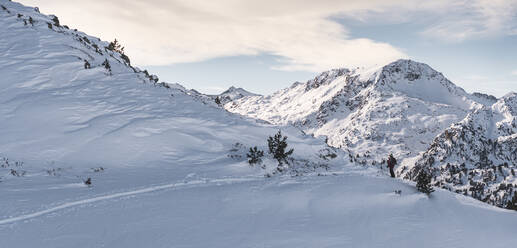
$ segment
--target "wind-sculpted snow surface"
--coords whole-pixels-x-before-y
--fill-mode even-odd
[[[258,124],[227,112],[218,107],[212,99],[176,84],[159,83],[157,77],[130,65],[126,55],[110,47],[109,43],[59,24],[57,17],[43,15],[34,9],[9,1],[0,1],[4,8],[0,9],[0,138],[0,155],[23,161],[28,165],[54,163],[63,166],[85,167],[102,166],[145,166],[175,164],[179,162],[196,164],[203,160],[227,159],[227,153],[234,143],[238,142],[247,146],[257,146],[264,150],[267,137],[277,132],[277,127]],[[300,145],[295,151],[295,155],[308,159],[318,157],[318,151],[326,147],[323,141],[304,136],[295,128],[287,128],[283,131],[289,136],[292,146]]]
[[[295,127],[264,124],[227,112],[218,106],[214,98],[174,84],[160,83],[157,77],[132,66],[128,57],[115,46],[62,25],[56,17],[43,15],[38,10],[5,0],[0,2],[0,247],[125,247],[415,247],[510,247],[516,243],[517,214],[439,189],[429,197],[416,191],[411,182],[390,179],[377,169],[350,164],[345,152],[326,146],[324,139],[305,135]],[[362,162],[366,155],[377,161],[392,148],[399,156],[409,156],[426,145],[427,140],[449,124],[465,117],[471,108],[480,109],[492,100],[484,96],[470,96],[424,65],[409,61],[399,61],[394,64],[369,71],[332,70],[305,84],[297,84],[270,97],[254,96],[235,88],[225,93],[232,102],[225,104],[228,109],[255,117],[261,116],[273,124],[294,124],[312,134],[328,136],[328,143],[362,155],[351,160]],[[262,165],[249,166],[245,153],[252,147],[267,151],[266,138],[279,130],[287,137],[288,149],[295,148],[285,172],[272,175],[277,163],[265,152]],[[493,106],[498,124],[485,126],[489,133],[503,137],[499,143],[515,147],[510,143],[503,143],[515,133],[513,98]]]
[[[69,207],[28,219],[5,223],[0,222],[0,240],[10,248],[27,247],[110,247],[114,248],[163,247],[406,247],[459,247],[489,247],[500,248],[513,247],[517,239],[514,233],[517,226],[517,213],[496,208],[460,195],[441,190],[434,192],[431,198],[416,191],[414,187],[398,180],[371,176],[363,169],[350,167],[343,173],[317,177],[313,176],[289,178],[224,179],[220,180],[212,179],[182,183],[178,186],[107,199],[97,197],[64,202]],[[13,200],[23,199],[22,194],[28,192],[21,192]],[[25,217],[34,211],[28,211],[26,215],[14,217]],[[142,177],[147,179],[147,174],[143,172]],[[127,181],[126,175],[119,175]],[[393,192],[400,189],[400,195]],[[34,191],[32,197],[40,192]]]
[[[411,157],[426,149],[434,137],[452,124],[463,119],[472,108],[490,100],[469,94],[446,79],[443,75],[424,64],[408,60],[400,60],[379,68],[347,70],[342,69],[325,72],[306,83],[295,83],[291,87],[277,92],[270,96],[245,97],[229,103],[224,106],[229,111],[278,124],[292,124],[299,127],[307,133],[327,137],[329,145],[351,151],[354,156],[353,160],[362,163],[379,163],[391,152],[400,158]]]

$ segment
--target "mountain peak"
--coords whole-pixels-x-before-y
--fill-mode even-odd
[[[253,96],[259,96],[258,94],[252,93],[244,89],[239,87],[231,86],[225,91],[218,95],[214,96],[213,96],[217,104],[223,105],[229,102],[246,97]]]
[[[319,87],[323,84],[330,83],[335,79],[344,75],[350,73],[350,70],[346,68],[339,68],[337,69],[332,69],[328,71],[323,72],[317,76],[313,79],[307,81],[305,91],[308,91]]]
[[[221,96],[235,95],[248,96],[257,96],[258,94],[253,93],[246,90],[240,87],[231,86],[225,91],[218,95]]]

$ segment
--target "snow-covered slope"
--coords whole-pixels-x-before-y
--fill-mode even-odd
[[[55,166],[91,167],[138,166],[167,165],[181,163],[197,164],[205,160],[227,159],[227,153],[236,142],[249,146],[266,147],[266,138],[277,131],[277,127],[260,125],[229,113],[216,105],[213,100],[207,101],[198,93],[188,90],[177,84],[158,83],[157,77],[129,65],[129,60],[124,54],[109,48],[109,43],[57,24],[57,17],[43,15],[34,9],[9,1],[1,1],[4,9],[0,9],[0,76],[0,156],[6,156],[12,159],[24,161],[26,165],[56,164]],[[295,149],[295,153],[306,157],[307,151],[301,151],[304,147],[314,150],[311,156],[318,158],[317,152],[325,147],[324,142],[303,135],[292,127],[284,130],[293,144],[299,143],[301,148]]]
[[[417,192],[412,186],[397,180],[360,174],[348,168],[345,174],[315,177],[275,178],[245,178],[217,180],[205,179],[200,180],[186,179],[163,188],[140,188],[121,196],[124,192],[115,192],[62,201],[60,205],[42,206],[36,214],[51,208],[63,208],[30,218],[29,214],[13,215],[9,224],[1,224],[5,219],[0,218],[0,240],[10,248],[35,247],[49,247],[53,248],[82,247],[136,248],[143,247],[163,248],[174,247],[196,248],[205,247],[269,247],[273,248],[298,247],[395,247],[400,248],[421,247],[426,248],[449,247],[462,248],[483,247],[504,248],[513,247],[516,242],[517,216],[515,212],[493,207],[467,197],[440,190],[434,192],[431,198]],[[42,198],[37,196],[48,192],[45,184],[31,193],[32,204],[40,203]],[[10,199],[22,200],[23,191],[9,193]],[[81,190],[72,188],[58,191],[64,193]],[[393,190],[401,190],[401,195],[395,194]],[[96,191],[95,186],[88,191]],[[146,180],[146,174],[140,174]]]
[[[305,83],[296,83],[289,88],[281,90],[270,96],[245,97],[229,103],[224,106],[229,111],[279,124],[292,124],[299,127],[307,133],[327,137],[329,145],[351,151],[359,162],[364,163],[369,162],[373,163],[380,162],[391,152],[400,158],[411,157],[426,149],[434,137],[452,124],[463,119],[472,108],[489,103],[490,98],[469,94],[446,79],[443,75],[424,64],[408,60],[399,60],[379,68],[347,70],[349,69],[340,69],[328,71]]]
[[[422,168],[430,168],[434,176],[433,180],[435,185],[463,194],[471,196],[494,205],[517,210],[517,179],[516,175],[517,167],[517,94],[511,93],[499,99],[491,107],[481,106],[471,113],[463,120],[451,126],[435,138],[429,149],[417,158],[416,163],[400,167],[399,171],[405,178],[414,179]]]
[[[355,167],[343,159],[343,153],[326,146],[324,140],[301,134],[297,128],[261,124],[227,112],[219,107],[209,97],[175,84],[159,83],[157,77],[130,66],[128,57],[110,48],[108,43],[60,25],[53,16],[45,16],[31,8],[6,0],[0,0],[0,157],[10,157],[0,161],[0,247],[125,247],[414,247],[417,242],[422,242],[421,247],[469,247],[476,246],[509,247],[517,242],[513,233],[517,226],[517,213],[499,209],[440,189],[430,197],[415,191],[414,186],[406,181],[389,179],[381,172],[371,168]],[[264,169],[249,166],[244,155],[251,145],[266,151],[266,138],[279,129],[288,136],[289,148],[294,148],[293,174],[282,174],[272,177],[264,177]],[[85,178],[92,178],[90,187],[82,183]],[[266,155],[265,164],[274,163]],[[459,108],[453,110],[462,113],[467,110]]]
[[[499,99],[482,93],[469,94],[426,65],[408,60],[400,60],[382,67],[365,70],[338,69],[326,72],[304,84],[296,83],[291,87],[265,97],[247,97],[228,103],[225,107],[230,111],[280,124],[292,124],[311,134],[328,137],[327,144],[351,151],[351,160],[363,164],[379,164],[390,153],[394,153],[401,163],[396,173],[407,179],[415,180],[421,168],[433,167],[434,185],[473,197],[500,207],[517,209],[517,182],[515,175],[517,160],[517,98],[514,92]]]

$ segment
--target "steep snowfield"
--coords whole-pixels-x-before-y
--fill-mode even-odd
[[[251,145],[264,146],[267,136],[276,133],[276,128],[254,124],[209,104],[205,104],[194,92],[187,91],[180,85],[158,84],[156,78],[127,65],[120,58],[120,54],[106,49],[107,43],[79,32],[56,26],[49,28],[47,22],[54,23],[48,17],[14,3],[2,1],[11,13],[1,9],[0,47],[3,52],[0,58],[0,102],[0,154],[15,159],[22,160],[28,164],[54,163],[58,166],[90,167],[97,166],[136,166],[184,162],[197,163],[202,159],[213,159],[226,158],[227,151],[235,141]],[[306,142],[299,132],[291,128],[287,136],[298,136]],[[108,60],[112,71],[107,70],[101,63]],[[34,25],[23,23],[28,18],[34,19]],[[85,69],[85,60],[91,65],[91,69]],[[297,138],[291,137],[292,142],[296,142]]]
[[[281,90],[270,96],[245,97],[229,103],[224,106],[229,111],[278,124],[292,124],[299,127],[307,133],[327,137],[329,145],[351,151],[361,163],[379,163],[391,152],[400,158],[413,157],[427,148],[434,137],[452,124],[464,118],[470,110],[476,106],[490,103],[489,98],[469,94],[446,79],[443,75],[424,64],[408,60],[400,60],[379,68],[347,70],[343,69],[328,71],[305,83],[295,83],[289,88]]]
[[[184,179],[189,175],[215,178],[231,176],[263,176],[275,169],[276,163],[267,156],[264,160],[266,169],[252,168],[247,164],[246,151],[251,145],[263,150],[267,149],[266,138],[281,129],[288,137],[289,147],[294,149],[293,173],[324,171],[330,166],[343,166],[342,153],[331,151],[323,141],[303,134],[293,127],[282,127],[260,124],[229,113],[194,91],[189,91],[177,84],[158,83],[157,77],[130,66],[121,53],[107,49],[108,43],[57,24],[53,17],[40,14],[34,9],[12,2],[2,0],[0,10],[0,106],[0,185],[4,197],[11,190],[18,192],[19,187],[38,189],[41,179],[55,181],[57,185],[51,187],[60,190],[84,188],[82,181],[91,176],[94,186],[106,191]],[[0,217],[6,217],[17,211],[31,210],[34,206],[32,202],[18,201],[13,197],[13,201],[0,201]],[[126,182],[123,175],[128,174],[137,175],[145,173],[155,175],[146,181],[133,178]],[[45,201],[59,202],[65,195],[51,193],[45,194]],[[109,174],[109,186],[98,182],[102,174]],[[338,155],[331,161],[319,156],[330,153]],[[19,193],[25,197],[32,198],[30,189],[27,194]]]
[[[227,247],[416,247],[510,247],[516,243],[517,216],[515,212],[498,209],[466,197],[439,190],[430,198],[415,191],[410,182],[386,178],[384,171],[350,165],[345,153],[327,147],[324,140],[305,135],[293,127],[263,124],[226,112],[215,104],[214,99],[176,84],[158,83],[158,78],[132,66],[123,54],[106,48],[109,43],[57,24],[57,20],[14,2],[0,0],[0,158],[0,163],[0,247]],[[266,150],[266,138],[279,129],[288,136],[289,148],[295,148],[293,164],[286,173],[265,177],[276,165],[270,157],[265,158],[266,169],[248,166],[244,154],[251,145]],[[461,107],[449,107],[449,98],[418,99],[416,95],[407,100],[403,94],[395,90],[382,99],[404,106],[401,102],[438,101],[424,110],[440,109],[443,125],[467,111],[471,103],[467,94]],[[341,91],[326,85],[312,87],[326,98],[325,89]],[[351,90],[361,89],[364,81],[353,79]],[[337,112],[321,119],[326,123],[343,114]],[[452,89],[450,93],[464,97],[463,92]],[[88,188],[82,181],[92,178],[92,185]],[[375,88],[374,84],[364,84],[365,88]],[[292,112],[301,117],[303,112]],[[403,190],[399,196],[394,190]]]

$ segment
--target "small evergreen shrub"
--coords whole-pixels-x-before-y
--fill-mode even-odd
[[[262,163],[262,157],[264,156],[264,152],[260,150],[255,146],[255,147],[249,149],[249,152],[247,153],[248,163],[251,165],[258,164]]]
[[[104,55],[103,54],[100,50],[97,44],[92,44],[92,47],[95,48],[96,52],[100,54],[100,55]]]
[[[432,177],[431,173],[427,170],[422,168],[416,178],[417,184],[416,183],[417,190],[428,195],[435,191],[434,190],[431,184]]]
[[[58,17],[54,15],[50,15],[52,16],[52,19],[51,19],[54,23],[55,26],[59,27],[60,25],[60,23]]]
[[[272,138],[271,135],[268,139],[268,143],[269,153],[273,155],[273,156],[279,163],[279,169],[284,163],[288,165],[288,159],[289,157],[293,152],[295,150],[291,149],[286,151],[288,145],[286,139],[287,141],[287,136],[282,135],[280,129],[277,134],[275,134]]]
[[[83,41],[89,44],[91,44],[91,41],[85,36],[83,36],[82,39]]]
[[[124,53],[124,47],[122,47],[122,46],[117,40],[116,38],[114,41],[110,42],[107,48],[108,50],[118,52],[122,54]]]
[[[11,162],[8,158],[4,157],[1,159],[0,160],[0,167],[3,168],[8,168],[13,166],[16,167],[21,167],[25,164],[23,162],[17,161]]]
[[[130,65],[130,60],[128,56],[122,53],[121,56],[122,59],[129,65]]]
[[[322,159],[326,161],[333,159],[335,159],[337,156],[337,154],[330,149],[329,148],[325,148],[320,150],[318,156]]]
[[[26,173],[26,171],[20,170],[10,169],[10,174],[17,177],[21,177],[25,175]]]
[[[45,170],[49,176],[56,176],[56,177],[61,175],[61,172],[65,169],[61,168],[53,168]]]
[[[116,38],[114,41],[109,43],[108,47],[106,47],[108,50],[113,51],[119,53],[121,58],[129,65],[130,64],[130,60],[128,56],[126,54],[125,56],[124,48],[117,40]]]
[[[245,152],[245,148],[244,145],[238,142],[234,144],[233,143],[231,150],[230,148],[229,153],[227,156],[230,158],[238,160],[242,159],[243,156]]]
[[[109,62],[106,58],[105,60],[102,64],[105,68],[105,69],[109,71],[110,75],[111,73],[111,67]]]

